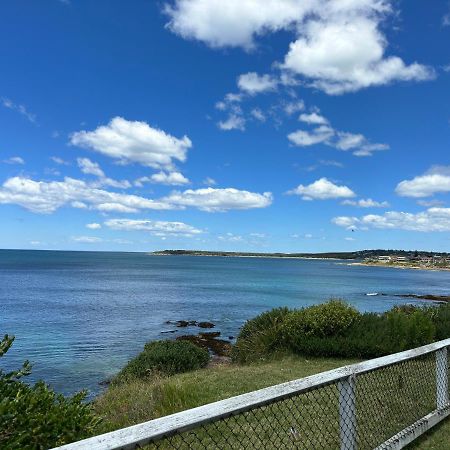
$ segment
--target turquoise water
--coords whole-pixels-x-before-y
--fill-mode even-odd
[[[384,311],[394,305],[412,301],[395,298],[392,294],[450,294],[450,272],[439,272],[351,266],[339,261],[256,258],[236,258],[169,256],[151,256],[141,253],[62,252],[0,250],[0,333],[14,334],[17,340],[7,356],[0,362],[2,367],[15,368],[25,359],[30,359],[34,366],[31,380],[43,378],[57,390],[67,394],[87,387],[93,395],[101,390],[99,383],[113,375],[129,359],[139,352],[146,341],[172,336],[160,333],[174,328],[165,321],[182,319],[213,321],[225,337],[235,336],[244,321],[267,309],[279,306],[300,307],[320,302],[332,297],[342,297],[362,311]],[[372,291],[389,295],[373,297],[365,295]]]

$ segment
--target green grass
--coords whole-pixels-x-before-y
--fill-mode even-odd
[[[445,420],[424,435],[415,442],[411,444],[408,448],[416,450],[447,450],[450,446],[450,417],[447,417]]]
[[[123,384],[110,386],[107,392],[96,401],[95,408],[105,419],[102,431],[108,431],[127,426],[276,384],[321,372],[355,362],[350,360],[282,356],[269,361],[245,365],[220,366],[148,381],[136,380]],[[322,389],[313,391],[234,417],[197,429],[195,435],[186,433],[161,444],[158,448],[198,448],[198,436],[205,448],[226,448],[232,440],[236,445],[249,448],[308,448],[312,442],[324,449],[338,449],[338,387],[332,384]],[[362,438],[358,448],[372,448],[401,429],[429,412],[433,408],[435,384],[428,381],[433,370],[434,358],[426,357],[395,366],[360,376],[357,381],[357,395],[358,425]],[[448,420],[411,447],[418,450],[446,449],[450,440],[450,421]],[[289,433],[290,427],[294,427],[305,447],[298,442],[293,444],[293,438]]]
[[[251,391],[325,371],[356,362],[352,360],[313,358],[304,358],[292,356],[285,356],[269,361],[242,366],[238,365],[224,366],[219,366],[164,378],[156,378],[152,381],[131,380],[127,383],[111,386],[95,403],[96,412],[103,417],[105,430],[112,430],[138,423]]]

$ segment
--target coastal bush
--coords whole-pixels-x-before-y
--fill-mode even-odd
[[[430,343],[437,339],[448,337],[450,328],[450,304],[437,308],[425,308],[410,306],[396,307],[389,311],[381,314],[371,313],[362,314],[341,300],[332,300],[326,303],[292,311],[286,310],[278,327],[268,326],[261,316],[248,322],[243,328],[233,352],[236,361],[243,362],[262,359],[277,350],[308,356],[355,358],[372,358],[405,350]],[[257,328],[257,322],[266,325]],[[267,312],[265,317],[271,317],[271,312]],[[272,314],[277,316],[278,311]]]
[[[328,337],[340,335],[353,324],[360,315],[359,311],[340,300],[331,300],[325,303],[308,307],[292,312],[287,318],[283,327],[283,333],[284,337],[288,342],[292,339],[296,340],[300,336]]]
[[[129,362],[116,377],[116,382],[131,378],[146,378],[155,374],[171,375],[201,368],[206,366],[209,360],[209,355],[207,351],[198,347],[190,342],[181,340],[177,341],[154,341],[146,344],[143,351],[136,357]]]
[[[291,312],[287,307],[281,307],[265,312],[246,322],[240,332],[235,345],[232,350],[232,360],[243,363],[251,360],[262,359],[275,352],[283,349],[284,344],[282,338],[281,331],[285,321]]]
[[[46,449],[72,442],[93,435],[100,421],[95,417],[91,405],[84,402],[86,392],[81,392],[71,397],[66,397],[56,393],[41,380],[32,386],[22,382],[21,378],[30,374],[31,368],[29,363],[25,362],[22,368],[16,371],[6,373],[0,369],[0,448],[7,450],[11,449]],[[4,356],[13,343],[14,338],[6,335],[0,343],[0,357]]]

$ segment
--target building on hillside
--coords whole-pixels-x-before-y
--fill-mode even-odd
[[[387,255],[382,255],[378,256],[378,262],[388,263],[389,262],[392,260],[391,256]]]

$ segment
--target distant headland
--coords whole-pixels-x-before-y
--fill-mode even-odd
[[[426,260],[440,259],[449,260],[450,254],[442,252],[414,251],[377,249],[373,250],[363,250],[351,252],[334,252],[312,253],[285,253],[277,252],[273,253],[251,252],[206,251],[204,250],[184,250],[172,249],[152,252],[150,255],[161,256],[204,256],[227,257],[249,257],[272,258],[289,258],[312,259],[332,259],[347,260],[378,261],[379,259],[387,261],[396,261],[400,258],[403,262],[417,259]]]

